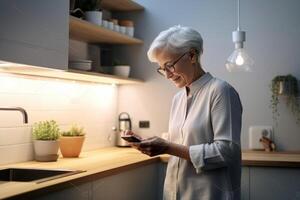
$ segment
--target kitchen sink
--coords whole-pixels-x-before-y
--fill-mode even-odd
[[[72,175],[83,172],[85,171],[78,170],[74,170],[56,169],[39,169],[19,168],[6,168],[8,169],[4,169],[0,170],[0,181],[5,181],[12,182],[10,181],[23,182],[34,182],[39,183],[59,178]]]

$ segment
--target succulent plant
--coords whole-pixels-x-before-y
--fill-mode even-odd
[[[84,136],[85,134],[83,127],[79,127],[75,124],[73,125],[72,126],[69,131],[65,131],[60,134],[63,136],[71,137],[74,136]]]
[[[60,130],[58,125],[56,121],[52,120],[48,121],[44,121],[38,122],[33,125],[33,132],[32,130],[33,138],[36,140],[56,140],[59,138],[60,134]]]

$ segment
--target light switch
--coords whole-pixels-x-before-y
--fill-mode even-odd
[[[139,121],[139,128],[149,128],[150,126],[150,121]]]

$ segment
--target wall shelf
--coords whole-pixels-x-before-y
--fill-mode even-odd
[[[101,6],[105,9],[113,11],[139,11],[144,10],[144,7],[137,3],[131,0],[104,0],[101,2]]]
[[[71,16],[70,15],[69,30],[69,34],[71,39],[73,39],[90,43],[99,43],[120,44],[130,44],[128,45],[142,44],[143,42],[142,40],[128,36],[124,34],[119,33],[100,26],[98,26],[84,20]]]
[[[119,76],[112,75],[93,72],[89,72],[76,70],[69,70],[65,71],[61,70],[55,70],[47,68],[37,67],[25,65],[21,65],[18,64],[14,66],[14,65],[6,67],[2,67],[0,68],[0,72],[8,73],[13,74],[39,77],[52,78],[68,80],[88,82],[96,83],[113,84],[134,84],[143,83],[143,81],[138,79],[131,78],[127,78]]]

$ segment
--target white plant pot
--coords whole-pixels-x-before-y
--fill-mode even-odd
[[[40,161],[46,162],[51,161],[56,161],[58,157],[59,143],[56,139],[55,141],[51,140],[47,141],[48,140],[34,140],[34,144],[35,160]]]
[[[130,66],[126,65],[116,65],[118,66],[113,66],[113,74],[119,76],[125,77],[129,77],[130,71]]]
[[[90,22],[94,24],[99,25],[101,26],[102,22],[102,12],[100,11],[86,11],[85,14],[85,19]]]

